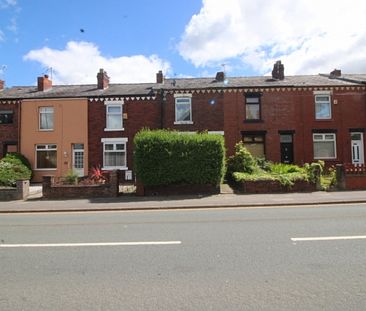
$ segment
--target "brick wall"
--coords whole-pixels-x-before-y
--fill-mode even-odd
[[[282,185],[277,181],[244,181],[241,186],[242,186],[240,190],[244,192],[249,194],[258,193],[274,193],[297,192],[311,192],[316,191],[316,184],[303,181],[295,181],[293,186],[289,187]]]
[[[163,127],[180,131],[202,131],[206,130],[211,131],[224,131],[224,98],[223,94],[217,93],[205,93],[187,92],[187,94],[192,94],[192,118],[193,124],[174,124],[175,120],[175,98],[173,94],[167,94],[164,106],[163,118],[164,120]]]
[[[96,185],[54,185],[54,176],[43,176],[42,186],[43,198],[48,199],[70,199],[104,197],[117,197],[119,194],[119,171],[112,171],[109,176],[108,183],[104,184]]]
[[[15,142],[17,147],[18,143],[18,136],[19,131],[18,126],[19,122],[18,113],[18,104],[4,104],[0,103],[0,110],[7,111],[13,111],[13,123],[11,124],[0,124],[0,157],[1,159],[4,155],[4,149],[7,144],[12,144],[12,146]],[[18,147],[15,148],[18,150]]]

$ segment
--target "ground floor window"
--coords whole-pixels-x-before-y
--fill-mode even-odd
[[[127,169],[127,144],[128,138],[102,138],[103,148],[103,169],[109,170],[112,169]]]
[[[263,133],[253,133],[244,132],[242,135],[243,143],[246,149],[255,157],[259,157],[264,158],[265,156],[265,134]]]
[[[336,135],[333,133],[314,133],[313,136],[314,159],[335,159],[336,157]]]
[[[40,145],[36,145],[36,168],[39,169],[53,169],[57,168],[57,145],[55,144],[38,144]]]

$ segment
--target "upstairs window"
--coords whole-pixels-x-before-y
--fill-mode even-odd
[[[191,96],[187,95],[183,96],[180,96],[175,98],[175,124],[192,124],[192,111]]]
[[[105,131],[110,131],[123,130],[122,115],[123,107],[121,102],[106,102],[106,126]]]
[[[315,111],[316,119],[318,120],[322,120],[331,119],[331,106],[330,95],[326,94],[318,94],[320,95],[315,95]]]
[[[39,129],[45,131],[54,129],[54,108],[52,107],[40,107],[39,110]]]
[[[5,111],[0,111],[0,124],[12,124],[13,122],[13,111],[11,110],[3,110]]]
[[[261,114],[260,95],[258,94],[246,94],[245,97],[245,120],[248,121],[257,121],[261,120]]]

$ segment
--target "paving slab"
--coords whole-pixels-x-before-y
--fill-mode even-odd
[[[257,207],[306,205],[329,204],[362,203],[366,203],[366,191],[345,191],[329,192],[317,191],[319,192],[303,193],[259,194],[238,194],[228,193],[204,196],[200,195],[164,196],[140,197],[132,195],[122,195],[116,198],[101,198],[70,200],[45,200],[36,193],[25,201],[18,201],[0,202],[0,213],[39,212],[85,211],[118,210],[143,210],[205,208],[234,207],[245,207],[250,208]]]

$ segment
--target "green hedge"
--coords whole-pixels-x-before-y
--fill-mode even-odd
[[[205,133],[195,134],[187,134],[164,130],[157,130],[153,131],[145,129],[137,133],[134,139],[134,168],[138,179],[146,186],[154,186],[174,184],[204,184],[219,185],[223,178],[225,167],[225,155],[224,140],[221,135],[214,135]]]

